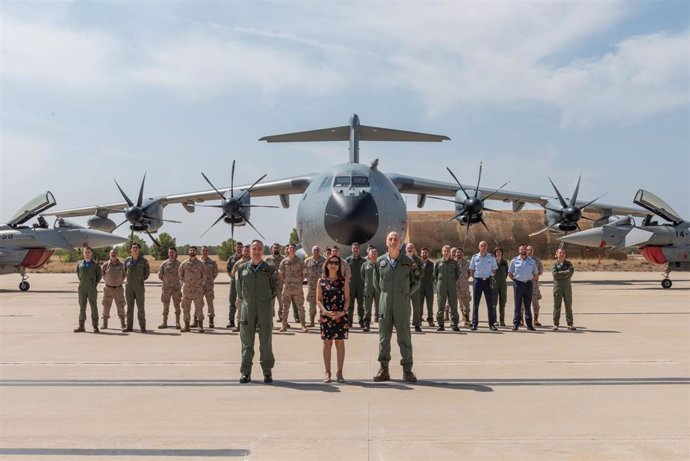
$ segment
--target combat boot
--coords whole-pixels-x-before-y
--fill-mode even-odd
[[[198,321],[195,317],[193,320],[193,323],[191,324],[191,328],[197,328],[198,326]]]
[[[388,381],[390,380],[390,376],[388,367],[381,365],[377,373],[373,378],[373,381],[378,382]]]
[[[184,328],[181,329],[181,332],[190,332],[190,326],[189,322],[185,321],[184,324]]]
[[[286,332],[288,329],[288,324],[284,322],[279,330],[279,332]]]
[[[121,328],[122,330],[126,329],[126,325],[124,317],[120,317]]]
[[[101,329],[105,330],[106,329],[108,328],[108,318],[103,318],[102,320],[102,324]]]
[[[84,322],[79,322],[79,327],[73,330],[75,334],[76,333],[85,332]]]
[[[180,316],[181,315],[177,314],[175,316],[175,323],[176,323],[175,327],[178,331],[179,330],[181,329],[180,322]]]
[[[304,333],[308,333],[309,331],[304,322],[302,322],[301,325],[301,332]]]
[[[100,333],[100,330],[97,324],[97,322],[93,327],[93,332],[97,334]]]
[[[168,325],[167,324],[167,316],[163,316],[163,319],[162,324],[158,326],[158,329],[166,329]]]
[[[315,325],[315,314],[310,314],[310,321],[308,326],[310,327],[314,327]]]
[[[203,327],[203,320],[199,319],[201,320],[198,320],[198,332],[200,333],[204,333],[205,331]]]
[[[440,322],[438,324],[438,328],[437,326],[436,331],[445,331],[444,323]]]
[[[211,329],[215,328],[214,323],[214,315],[210,315],[209,318],[209,328]]]
[[[403,374],[403,381],[407,383],[416,383],[417,379],[414,373],[410,370],[411,371],[404,371]]]

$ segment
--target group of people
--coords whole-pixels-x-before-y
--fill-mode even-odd
[[[350,256],[342,259],[338,246],[327,248],[323,256],[318,246],[312,247],[312,255],[304,260],[297,256],[295,245],[288,244],[283,256],[280,244],[273,244],[269,257],[264,257],[263,242],[256,240],[246,247],[240,242],[226,264],[230,282],[228,328],[240,333],[242,346],[241,383],[250,382],[256,332],[260,342],[260,360],[265,382],[272,382],[271,371],[275,362],[271,344],[274,318],[277,314],[281,332],[288,331],[290,309],[305,334],[318,321],[323,342],[324,382],[332,382],[331,353],[335,343],[337,368],[335,380],[344,383],[345,341],[353,324],[356,303],[359,325],[363,332],[368,332],[373,319],[379,326],[379,369],[373,381],[390,380],[389,368],[392,331],[396,331],[405,382],[414,383],[410,319],[415,331],[421,331],[425,304],[428,325],[444,332],[448,320],[453,331],[460,331],[460,313],[466,327],[477,330],[479,322],[479,306],[482,295],[487,305],[489,328],[494,331],[505,324],[507,277],[513,281],[514,295],[513,331],[524,325],[530,330],[539,325],[540,292],[538,282],[544,270],[542,262],[534,257],[532,247],[520,244],[517,256],[507,262],[500,247],[489,253],[487,242],[480,242],[478,252],[466,261],[463,249],[443,246],[440,259],[431,260],[428,248],[422,248],[418,256],[414,244],[408,243],[403,252],[400,235],[392,231],[386,238],[387,252],[379,257],[377,248],[369,246],[362,257],[359,243],[352,243]],[[136,304],[140,331],[147,332],[144,305],[144,282],[150,275],[149,263],[140,253],[139,244],[131,243],[129,257],[121,263],[115,250],[110,251],[110,259],[100,266],[92,259],[91,248],[84,248],[84,258],[77,265],[80,310],[78,332],[85,332],[86,304],[90,303],[93,331],[98,333],[97,284],[104,279],[102,328],[107,328],[112,302],[116,304],[122,331],[133,331],[133,313]],[[214,281],[218,274],[218,264],[208,256],[208,247],[202,247],[200,259],[196,254],[198,248],[191,246],[188,260],[179,262],[175,248],[168,249],[168,259],[161,264],[158,276],[162,283],[163,320],[159,328],[167,328],[170,302],[174,304],[175,328],[188,333],[193,327],[204,333],[204,299],[208,305],[209,328],[214,328]],[[553,331],[559,329],[561,304],[565,301],[567,328],[574,331],[571,280],[574,268],[559,248],[552,270],[554,285]],[[305,279],[307,283],[308,321],[302,285]],[[192,324],[191,303],[196,307]]]

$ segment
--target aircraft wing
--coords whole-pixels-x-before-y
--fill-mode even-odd
[[[457,184],[416,177],[395,173],[386,174],[396,186],[401,193],[410,194],[419,194],[455,197],[456,193],[460,188]],[[500,201],[513,204],[513,210],[519,210],[526,203],[544,206],[550,201],[558,201],[556,197],[545,195],[540,195],[504,190],[499,190],[480,187],[479,191],[482,197],[492,196],[488,200]],[[639,208],[607,204],[595,202],[582,209],[586,211],[599,213],[603,216],[618,215],[644,216],[649,213]],[[476,185],[462,184],[468,194],[473,195]],[[589,202],[577,200],[576,206],[584,206]]]
[[[309,185],[318,175],[314,173],[296,177],[279,179],[271,181],[260,182],[254,186],[251,193],[252,197],[277,196],[303,193]],[[93,215],[102,212],[110,213],[123,212],[129,205],[125,202],[116,202],[107,204],[89,206],[48,212],[43,215],[66,217],[73,217]],[[220,199],[217,192],[213,190],[202,191],[161,196],[157,199],[164,205],[177,203],[188,204]],[[251,184],[234,187],[234,195],[240,194],[252,185]],[[217,189],[224,194],[229,191],[229,187]]]

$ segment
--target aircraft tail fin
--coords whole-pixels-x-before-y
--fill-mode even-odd
[[[439,142],[451,139],[447,136],[416,132],[360,125],[358,115],[352,114],[349,125],[337,127],[267,136],[262,137],[258,141],[275,142],[304,142],[327,141],[350,141],[350,163],[359,163],[359,141],[390,141],[413,142]]]

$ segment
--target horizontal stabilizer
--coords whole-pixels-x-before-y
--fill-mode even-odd
[[[305,142],[328,141],[347,141],[349,138],[350,126],[341,126],[332,128],[290,133],[269,136],[265,136],[259,139],[259,141],[265,141],[270,143],[275,142]]]
[[[392,141],[415,142],[440,142],[451,139],[447,136],[399,130],[384,128],[366,126],[362,125],[359,130],[360,140],[373,141]]]

